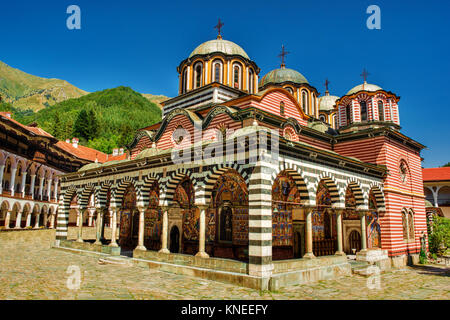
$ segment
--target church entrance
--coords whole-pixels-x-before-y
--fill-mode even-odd
[[[302,258],[305,253],[304,242],[304,225],[294,225],[294,258],[299,259],[297,258]]]
[[[122,205],[122,210],[120,215],[119,234],[119,245],[125,250],[133,250],[137,245],[138,240],[139,224],[139,213],[136,207],[136,193],[134,188],[131,184],[125,191],[123,200]]]
[[[352,254],[353,254],[353,249],[355,249],[355,252],[359,252],[361,249],[361,236],[359,232],[355,230],[353,230],[349,235],[349,248]]]
[[[178,253],[179,251],[180,244],[179,243],[179,237],[180,235],[179,230],[177,226],[173,226],[171,229],[170,234],[170,244],[169,251],[172,253]]]

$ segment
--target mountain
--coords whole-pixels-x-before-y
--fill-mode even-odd
[[[77,98],[87,94],[87,92],[76,87],[64,80],[43,78],[28,74],[20,70],[11,67],[0,61],[0,95],[4,101],[12,104],[16,109],[23,110],[30,109],[34,111],[38,111],[46,107],[54,105],[62,101],[72,98]]]
[[[106,153],[111,153],[113,148],[122,147],[130,143],[138,129],[154,124],[161,120],[161,108],[130,88],[121,86],[116,88],[99,91],[76,98],[66,100],[40,110],[36,113],[26,112],[14,108],[13,116],[18,121],[25,124],[35,122],[46,131],[61,140],[70,139],[75,136],[80,139],[80,143]]]
[[[149,100],[149,101],[154,103],[159,106],[162,111],[163,107],[160,103],[171,98],[168,97],[163,95],[142,94],[142,96],[143,96]]]

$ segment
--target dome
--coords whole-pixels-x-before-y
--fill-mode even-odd
[[[330,111],[334,109],[335,103],[339,98],[338,96],[335,96],[327,94],[327,95],[320,97],[319,98],[319,111]]]
[[[229,55],[239,55],[249,60],[250,59],[245,51],[238,45],[230,41],[221,39],[216,39],[205,42],[201,44],[190,54],[189,59],[195,55],[205,55],[216,52],[220,52]]]
[[[269,83],[275,83],[292,82],[298,84],[308,84],[307,79],[300,73],[292,69],[286,68],[280,68],[271,71],[264,76],[261,80],[259,85],[262,87]]]
[[[95,163],[90,163],[85,165],[78,170],[79,172],[84,171],[90,170],[91,169],[97,168],[101,166],[103,166],[99,163],[93,162]]]
[[[373,84],[369,84],[365,82],[366,83],[364,83],[353,88],[346,94],[349,95],[350,95],[360,91],[365,91],[374,92],[380,90],[382,90],[382,88],[378,86]]]

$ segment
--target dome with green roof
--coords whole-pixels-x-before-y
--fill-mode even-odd
[[[238,45],[231,41],[225,40],[219,38],[219,39],[212,40],[205,42],[201,44],[190,54],[189,58],[190,58],[196,55],[205,55],[210,54],[216,52],[220,52],[229,55],[239,55],[249,60],[250,59],[246,52]]]
[[[93,162],[95,163],[90,163],[85,165],[78,170],[79,172],[84,171],[86,171],[92,169],[97,168],[102,166],[103,165],[97,162]]]
[[[380,90],[382,90],[382,88],[376,85],[367,83],[368,82],[364,82],[364,83],[353,88],[346,94],[349,95],[350,95],[360,91],[364,91],[373,92]]]
[[[297,84],[309,84],[306,78],[299,72],[292,69],[282,67],[278,69],[273,70],[266,74],[260,81],[259,87],[262,87],[270,83],[276,84],[280,84],[286,82],[291,82]]]
[[[337,96],[329,95],[328,91],[325,96],[319,97],[319,111],[325,111],[325,112],[333,110],[335,106],[335,102],[340,98]]]

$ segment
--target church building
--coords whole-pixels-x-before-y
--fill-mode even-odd
[[[286,52],[282,47],[282,62],[279,68],[262,75],[258,66],[238,44],[222,39],[220,20],[218,38],[199,44],[177,68],[179,79],[179,95],[163,102],[163,118],[161,122],[139,130],[129,148],[130,159],[88,164],[76,172],[62,176],[56,237],[56,245],[115,254],[132,252],[133,257],[172,266],[181,274],[187,266],[196,270],[198,275],[257,288],[275,288],[290,283],[303,283],[310,279],[327,279],[351,272],[347,256],[356,256],[356,260],[381,261],[384,267],[400,265],[420,253],[421,238],[427,232],[420,152],[424,146],[401,133],[398,95],[366,81],[352,88],[342,97],[329,95],[328,84],[324,96],[298,71],[286,67],[284,60]],[[99,222],[96,243],[88,243],[80,236],[77,241],[67,241],[67,234],[70,210],[75,207],[84,215],[93,205]],[[110,217],[112,222],[112,236],[106,240],[102,231]]]

